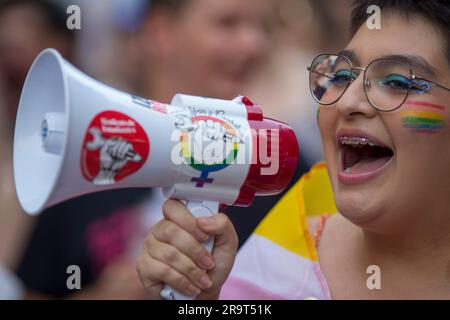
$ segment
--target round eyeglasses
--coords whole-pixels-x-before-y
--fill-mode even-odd
[[[337,102],[343,95],[352,82],[363,72],[363,87],[367,99],[373,107],[380,111],[386,112],[395,110],[401,107],[407,99],[410,92],[421,94],[428,93],[432,86],[436,86],[448,91],[450,91],[450,89],[429,80],[417,77],[413,72],[411,65],[402,61],[387,59],[378,59],[371,62],[366,68],[354,67],[349,59],[345,56],[330,54],[319,54],[307,69],[310,73],[309,81],[311,94],[316,101],[322,105],[331,105]]]

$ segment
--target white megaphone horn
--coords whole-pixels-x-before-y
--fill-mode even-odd
[[[163,187],[165,196],[187,201],[188,208],[196,216],[217,214],[219,204],[249,206],[255,195],[268,195],[280,192],[288,185],[298,161],[298,144],[293,130],[287,125],[264,117],[260,108],[244,97],[228,100],[199,97],[177,94],[169,105],[131,95],[111,88],[84,74],[65,60],[53,49],[46,49],[36,58],[27,76],[21,96],[17,117],[14,140],[14,177],[19,203],[28,214],[37,214],[46,208],[61,202],[81,195],[116,188]],[[188,298],[167,287],[162,294],[165,298]],[[212,239],[206,245],[210,251],[212,247]],[[274,163],[268,163],[268,154]]]

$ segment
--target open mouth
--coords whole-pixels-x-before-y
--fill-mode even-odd
[[[339,136],[340,150],[339,160],[340,164],[339,177],[343,182],[360,182],[374,176],[386,167],[394,155],[393,150],[386,146],[376,142],[367,137],[357,136]]]

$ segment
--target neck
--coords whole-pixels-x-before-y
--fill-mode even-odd
[[[436,232],[427,237],[424,232],[413,234],[392,236],[388,236],[369,231],[363,231],[364,245],[372,252],[377,255],[391,258],[395,260],[414,261],[421,261],[418,258],[428,259],[433,256],[442,257],[447,263],[450,259],[450,233],[448,229],[444,232]],[[437,253],[442,253],[445,255],[437,255]]]
[[[374,249],[380,248],[383,252],[388,252],[392,251],[396,255],[401,255],[402,252],[419,254],[422,252],[426,253],[450,246],[450,203],[446,194],[435,194],[434,205],[430,205],[428,201],[426,206],[419,206],[414,204],[415,210],[410,208],[402,213],[385,213],[388,217],[387,221],[380,223],[375,222],[372,224],[380,226],[379,231],[369,228],[363,228],[364,239],[366,244]],[[446,199],[441,201],[438,199]]]
[[[383,234],[365,230],[360,233],[362,237],[362,251],[363,261],[369,265],[373,264],[380,265],[382,274],[387,273],[386,279],[393,279],[385,282],[388,287],[391,283],[398,288],[398,279],[405,279],[406,283],[401,283],[402,287],[414,290],[422,287],[431,290],[446,292],[450,289],[450,213],[442,211],[434,214],[430,210],[422,214],[421,224],[409,224],[407,229],[397,234]],[[422,216],[426,214],[428,219],[425,223]],[[441,217],[438,222],[433,217]]]

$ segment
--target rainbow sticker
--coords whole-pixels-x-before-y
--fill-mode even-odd
[[[421,101],[407,100],[406,103],[406,109],[401,112],[402,122],[404,127],[421,133],[435,133],[439,131],[444,127],[445,123],[445,107],[441,105]]]
[[[224,153],[223,160],[214,163],[208,164],[203,160],[199,161],[196,159],[192,150],[192,136],[195,132],[190,132],[182,131],[181,136],[181,140],[182,154],[184,158],[191,167],[201,172],[200,177],[195,177],[191,179],[192,182],[196,182],[196,187],[201,188],[203,187],[205,183],[213,183],[213,179],[208,177],[211,172],[219,171],[224,169],[230,165],[236,159],[239,149],[240,135],[236,129],[224,120],[210,116],[204,115],[192,117],[192,122],[194,125],[203,121],[211,125],[210,129],[202,130],[201,134],[204,136],[208,134],[208,131],[220,139],[225,140],[226,143],[231,143],[231,149]],[[224,131],[222,135],[222,131],[218,131],[220,129]]]

